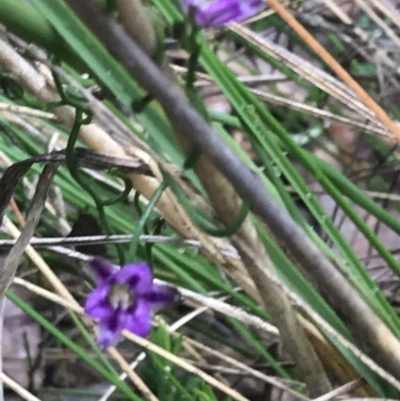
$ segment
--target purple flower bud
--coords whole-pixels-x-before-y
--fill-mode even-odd
[[[136,263],[125,265],[120,269],[104,260],[100,259],[94,259],[89,264],[96,277],[97,286],[89,295],[86,301],[85,310],[86,314],[100,320],[100,330],[98,340],[99,346],[104,347],[111,346],[116,343],[121,334],[122,330],[126,329],[137,335],[145,337],[150,333],[152,310],[173,303],[177,296],[177,291],[170,287],[153,284],[152,270],[146,263]]]
[[[259,12],[263,8],[264,0],[182,0],[183,10],[188,13],[193,10],[194,19],[198,26],[205,27],[216,26],[222,26],[230,22],[237,22],[248,18]]]

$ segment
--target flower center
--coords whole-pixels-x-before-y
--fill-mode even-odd
[[[121,308],[121,309],[125,310],[134,305],[135,299],[135,295],[128,285],[124,284],[114,284],[111,288],[108,297],[108,299],[113,308],[117,309]]]

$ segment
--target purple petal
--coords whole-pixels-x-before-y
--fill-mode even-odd
[[[183,0],[183,8],[185,12],[189,11],[192,6],[194,9],[194,14],[197,25],[205,27],[216,26],[221,26],[234,21],[238,22],[254,15],[262,9],[264,4],[262,0],[216,0],[212,1],[206,0]]]
[[[85,313],[93,318],[106,319],[110,317],[113,314],[114,310],[108,301],[108,297],[111,286],[108,284],[104,284],[97,288],[91,292],[86,300],[85,307]]]
[[[124,328],[133,333],[139,336],[143,337],[147,337],[151,330],[151,312],[150,305],[143,299],[139,298],[136,303],[134,307],[124,312]]]
[[[196,21],[198,24],[205,23],[206,26],[220,26],[237,19],[240,18],[240,5],[238,0],[216,0],[218,1],[209,2],[203,6],[198,7],[195,16]]]
[[[230,22],[235,21],[242,20],[240,10],[236,9],[231,9],[223,12],[224,13],[218,13],[214,14],[208,11],[210,10],[204,11],[198,10],[200,11],[196,12],[195,17],[196,23],[200,26],[209,27],[213,26],[215,27],[222,26]]]
[[[187,12],[188,12],[190,7],[200,8],[201,6],[205,4],[204,1],[205,0],[182,0],[182,6],[184,11]]]
[[[152,290],[145,293],[141,294],[141,298],[148,302],[149,306],[154,309],[167,306],[173,303],[177,300],[179,293],[173,288],[168,286],[162,285],[153,285]]]
[[[97,341],[100,347],[109,347],[114,345],[117,341],[120,336],[122,331],[124,327],[124,323],[125,317],[123,312],[119,311],[115,311],[108,319],[101,320],[99,328],[99,333]]]
[[[254,15],[261,11],[264,7],[264,1],[262,0],[251,0],[247,1],[242,1],[240,6],[242,17],[241,19],[246,19],[253,16]]]
[[[95,258],[89,262],[89,266],[94,273],[95,274],[96,282],[99,285],[103,284],[106,281],[110,280],[117,271],[118,273],[118,268],[114,265],[101,258]]]
[[[128,284],[132,289],[135,293],[140,294],[151,290],[153,281],[152,272],[150,268],[147,264],[143,263],[135,263],[126,265],[116,274],[115,278],[118,283],[123,284]]]

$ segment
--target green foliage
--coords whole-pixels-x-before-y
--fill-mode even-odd
[[[400,276],[400,265],[387,247],[361,216],[356,206],[360,207],[396,233],[400,235],[400,224],[379,204],[370,198],[347,177],[302,144],[315,145],[315,139],[324,136],[322,124],[298,111],[291,111],[277,106],[269,107],[261,103],[219,58],[206,37],[201,31],[190,37],[182,31],[178,41],[184,49],[196,43],[197,54],[191,59],[192,73],[199,66],[211,76],[234,109],[232,115],[210,111],[202,102],[199,107],[231,149],[251,168],[260,174],[263,184],[321,250],[336,263],[371,308],[396,334],[400,336],[400,320],[376,283],[371,278],[365,266],[321,204],[299,171],[299,165],[318,183],[355,225],[395,274]],[[168,185],[192,219],[209,234],[229,237],[249,214],[246,203],[232,226],[223,229],[188,201],[179,186],[165,173],[165,185],[161,185],[146,205],[129,195],[130,186],[121,186],[120,176],[106,171],[107,182],[102,182],[77,169],[71,151],[79,142],[73,136],[85,121],[78,118],[87,106],[69,86],[61,81],[60,88],[66,86],[64,103],[73,104],[78,116],[71,132],[59,123],[41,120],[42,126],[69,140],[67,165],[59,168],[55,182],[70,210],[68,218],[73,222],[78,210],[86,210],[98,216],[104,233],[133,234],[134,238],[130,245],[120,245],[118,260],[113,249],[108,247],[109,256],[117,262],[145,259],[151,262],[158,277],[202,294],[217,292],[229,296],[228,302],[268,321],[267,313],[253,300],[236,290],[234,284],[225,278],[211,262],[190,248],[164,244],[141,246],[139,240],[140,234],[153,232],[152,221],[158,216],[154,205]],[[0,0],[0,21],[16,33],[31,40],[58,58],[65,72],[85,86],[99,82],[128,110],[147,95],[127,72],[105,49],[96,37],[91,33],[62,0],[33,0],[34,6],[18,0]],[[195,187],[201,189],[193,171],[189,169],[169,123],[159,106],[154,101],[129,116],[123,114],[113,102],[108,99],[102,103],[132,130],[131,137],[138,136],[162,159],[182,169]],[[197,377],[187,374],[157,355],[146,351],[146,359],[138,365],[141,375],[160,400],[183,400],[216,401],[212,388]],[[277,245],[255,215],[250,215],[279,275],[285,284],[344,337],[357,345],[345,324]],[[97,356],[92,356],[10,291],[8,297],[62,343],[129,399],[140,399],[125,383],[117,380],[117,373],[94,343],[78,318],[72,320]],[[295,377],[295,373],[281,366],[279,358],[269,353],[262,338],[239,321],[230,318],[224,321],[231,333],[240,334],[241,345],[206,327],[196,328],[215,342],[247,357],[255,352],[283,378]],[[0,116],[0,149],[14,162],[45,152],[48,139],[46,135],[35,137],[17,124]],[[272,64],[307,91],[307,101],[327,104],[328,109],[335,109],[324,92],[306,82],[279,60],[275,59],[237,34],[225,29],[223,35],[241,45],[248,52]],[[331,334],[324,332],[326,337],[382,397],[396,397],[393,389]],[[0,100],[14,104],[35,105],[36,100],[8,75],[1,71],[0,82],[2,90]],[[183,17],[171,1],[153,0],[148,3],[158,19],[163,18],[162,24],[172,31],[174,23],[183,22]],[[176,355],[183,355],[182,341],[171,336],[162,325],[151,334],[151,340]],[[322,239],[300,212],[287,184],[291,186],[319,224],[326,237]],[[257,155],[253,159],[236,143],[227,130],[228,126],[243,130]],[[39,231],[43,236],[58,235],[51,216],[45,213]],[[372,74],[376,72],[373,65],[353,60],[350,67],[354,73]],[[280,19],[274,16],[257,22],[254,28],[259,31],[270,25],[284,31]],[[374,136],[366,136],[368,143],[382,155],[387,155],[389,147]],[[29,203],[27,192],[20,183],[14,196],[22,204]],[[338,36],[331,33],[328,38],[338,52],[342,52],[345,46]],[[52,265],[61,266],[56,255],[45,252],[46,260]],[[39,171],[39,166],[34,165],[25,177],[32,181]],[[310,125],[317,132],[304,141],[294,134],[311,133]],[[392,155],[389,161],[396,164],[398,157]],[[89,79],[82,79],[81,72],[89,74]],[[173,234],[172,229],[168,228],[162,233]],[[15,18],[17,10],[21,15],[20,19]],[[141,124],[142,132],[133,122]],[[194,93],[197,102],[202,100]],[[44,110],[50,105],[40,105]]]

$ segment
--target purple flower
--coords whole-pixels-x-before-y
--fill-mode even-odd
[[[198,26],[204,27],[217,26],[222,26],[230,22],[236,22],[241,21],[250,17],[261,11],[264,5],[264,0],[182,0],[183,9],[187,13],[193,10],[194,19]]]
[[[100,320],[100,329],[98,343],[101,347],[107,347],[115,344],[121,334],[122,330],[126,329],[139,336],[146,337],[151,331],[151,315],[153,309],[170,304],[176,300],[177,291],[171,287],[153,284],[152,270],[146,263],[136,263],[125,265],[121,269],[102,259],[93,259],[89,264],[95,275],[97,287],[90,293],[86,301],[85,308],[86,314]]]

